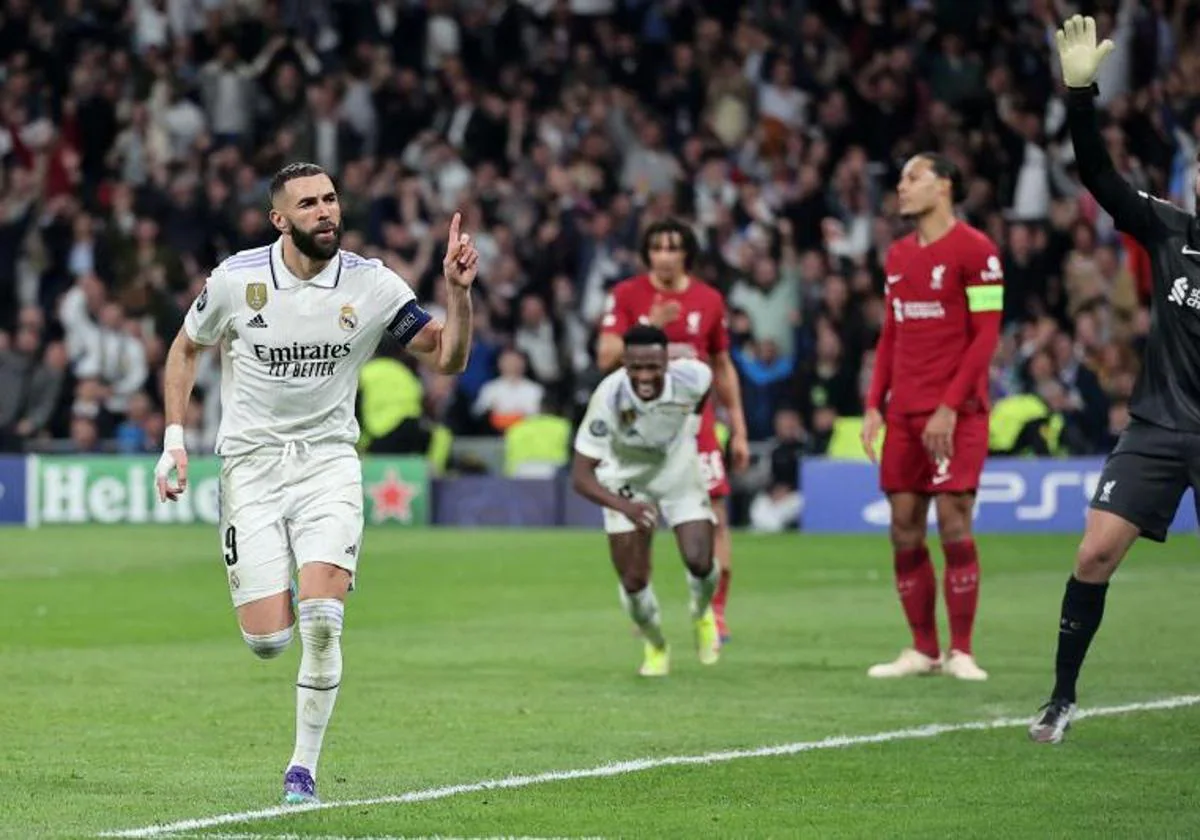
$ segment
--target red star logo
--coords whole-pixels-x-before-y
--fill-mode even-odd
[[[379,523],[389,519],[396,519],[403,522],[412,522],[411,504],[417,493],[416,488],[400,479],[393,468],[388,468],[382,479],[367,488],[373,500],[372,523]]]

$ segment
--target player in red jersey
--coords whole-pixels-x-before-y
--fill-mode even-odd
[[[636,323],[648,323],[662,328],[669,338],[671,358],[688,357],[708,362],[714,371],[714,393],[727,412],[730,425],[730,454],[734,471],[742,471],[749,462],[748,440],[737,373],[730,355],[726,307],[720,293],[688,273],[699,250],[693,232],[681,222],[669,219],[649,225],[642,239],[642,259],[651,272],[623,280],[613,288],[602,324],[597,355],[600,369],[607,373],[621,364],[623,349],[622,335]],[[731,492],[720,445],[717,438],[715,410],[710,399],[703,414],[697,442],[706,480],[718,518],[714,549],[720,570],[720,581],[712,603],[722,641],[730,638],[724,616],[731,574],[732,543],[725,499]]]
[[[894,661],[873,666],[868,672],[871,677],[895,677],[943,672],[962,679],[981,680],[988,678],[973,657],[971,640],[978,599],[979,561],[971,530],[974,498],[988,449],[988,367],[998,341],[1003,301],[1003,269],[995,246],[983,233],[953,217],[953,201],[959,179],[955,164],[940,155],[923,153],[906,162],[898,188],[900,213],[915,222],[916,231],[891,245],[885,258],[887,308],[868,397],[862,435],[865,452],[875,462],[877,437],[886,424],[880,483],[891,505],[891,532],[897,588],[915,643]],[[945,561],[943,584],[952,641],[945,661],[941,656],[936,623],[937,583],[925,540],[928,508],[933,498]]]

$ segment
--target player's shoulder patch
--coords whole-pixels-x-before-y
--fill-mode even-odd
[[[598,418],[591,421],[588,427],[589,433],[595,437],[603,437],[608,435],[609,429],[607,422],[602,419]]]

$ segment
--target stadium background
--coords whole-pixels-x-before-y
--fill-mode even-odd
[[[1049,685],[1062,589],[1102,454],[1122,427],[1150,303],[1144,259],[1077,185],[1051,46],[1052,27],[1071,11],[1096,11],[1118,45],[1100,80],[1110,147],[1124,176],[1191,209],[1200,82],[1196,4],[828,0],[540,0],[504,1],[0,0],[0,451],[0,520],[48,526],[0,529],[0,837],[81,837],[199,817],[132,836],[251,837],[464,835],[674,837],[1193,837],[1200,720],[1192,662],[1200,581],[1191,534],[1178,532],[1166,546],[1138,545],[1120,573],[1081,687],[1089,712],[1061,749],[1035,750],[1021,732]],[[314,159],[339,175],[350,248],[385,258],[437,310],[437,268],[449,211],[462,207],[483,256],[471,370],[453,381],[399,365],[387,347],[363,383],[364,426],[376,450],[366,461],[369,531],[345,640],[347,678],[321,765],[326,812],[275,814],[282,749],[292,740],[297,647],[273,662],[256,662],[239,640],[218,552],[210,447],[216,426],[215,367],[207,361],[187,423],[197,480],[179,506],[154,502],[151,472],[161,443],[160,376],[164,350],[210,267],[230,251],[266,242],[264,179],[285,160]],[[691,220],[706,250],[699,273],[727,294],[757,463],[738,483],[738,520],[773,531],[796,509],[796,461],[805,465],[804,528],[869,534],[738,533],[729,616],[734,637],[717,668],[700,668],[689,654],[685,584],[662,534],[655,582],[676,654],[669,680],[635,681],[637,645],[621,618],[598,531],[389,527],[432,517],[461,524],[590,522],[538,452],[513,459],[498,425],[564,441],[596,374],[590,351],[607,284],[635,271],[638,230],[671,212]],[[906,156],[927,147],[949,153],[968,175],[963,214],[1000,243],[1007,276],[1005,336],[992,368],[997,454],[983,480],[977,524],[985,574],[976,645],[988,682],[866,680],[865,669],[904,644],[874,472],[858,459],[855,425],[880,320],[881,254],[900,231],[892,186]],[[545,785],[478,790],[470,782],[592,767],[602,771]],[[724,763],[731,749],[764,748],[770,756]],[[610,764],[647,757],[646,770]]]
[[[1005,333],[991,368],[994,453],[1091,456],[1106,453],[1121,430],[1148,320],[1148,265],[1078,184],[1050,47],[1053,24],[1069,5],[1040,2],[664,2],[596,0],[449,3],[232,0],[33,3],[7,0],[0,35],[0,152],[4,155],[0,249],[0,446],[9,452],[154,454],[161,446],[161,370],[166,347],[210,268],[226,255],[273,239],[264,215],[266,179],[283,162],[312,159],[338,175],[349,249],[379,257],[409,280],[428,309],[439,310],[441,239],[450,213],[461,207],[481,253],[475,340],[467,372],[452,378],[405,365],[388,346],[365,374],[360,399],[364,450],[428,456],[432,475],[548,476],[566,458],[569,429],[598,378],[592,350],[608,286],[636,271],[639,230],[673,213],[693,223],[705,250],[697,273],[726,294],[756,466],[738,479],[735,520],[769,531],[788,526],[800,506],[797,463],[812,456],[860,458],[856,429],[882,315],[882,254],[904,228],[895,213],[894,183],[903,160],[920,148],[944,151],[962,167],[967,187],[960,214],[1000,243],[1006,274]],[[1197,139],[1197,52],[1185,44],[1198,16],[1194,4],[1128,1],[1080,5],[1118,45],[1100,83],[1109,145],[1122,175],[1191,209]],[[216,355],[202,364],[186,428],[191,453],[211,451],[219,415]]]

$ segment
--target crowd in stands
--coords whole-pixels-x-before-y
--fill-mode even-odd
[[[780,455],[767,483],[787,485],[789,458],[826,451],[838,419],[859,415],[883,314],[881,260],[889,244],[907,231],[895,210],[894,183],[908,155],[927,148],[947,153],[966,175],[961,217],[989,233],[1002,250],[1007,285],[1003,337],[992,368],[992,397],[1031,396],[1055,422],[1051,452],[1104,453],[1124,425],[1151,296],[1145,254],[1114,226],[1077,181],[1053,49],[1053,28],[1068,12],[1091,12],[1117,49],[1099,79],[1106,137],[1120,172],[1138,187],[1191,208],[1200,134],[1200,7],[1177,0],[1070,3],[1047,0],[382,0],[2,0],[0,43],[0,449],[17,450],[67,440],[72,451],[152,452],[161,446],[160,372],[166,348],[210,269],[229,254],[275,238],[265,216],[267,179],[285,161],[311,159],[337,175],[345,219],[344,248],[379,258],[407,279],[435,315],[442,302],[439,252],[450,213],[460,208],[481,254],[475,345],[467,372],[453,380],[414,370],[421,418],[458,434],[497,434],[520,418],[550,409],[574,417],[595,381],[593,338],[611,284],[638,271],[638,234],[650,221],[677,215],[693,225],[704,249],[696,274],[725,293],[751,437]],[[211,353],[201,366],[188,425],[189,445],[203,452],[215,438],[220,367]]]

